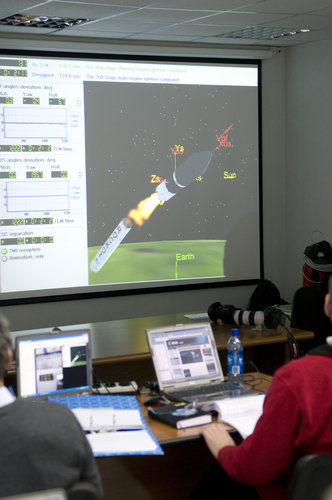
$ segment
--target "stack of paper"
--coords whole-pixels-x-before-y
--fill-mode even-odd
[[[240,434],[244,438],[245,438],[252,433],[257,422],[262,413],[265,394],[253,394],[251,395],[231,398],[227,398],[210,402],[203,406],[204,411],[214,411],[218,413],[218,420],[233,426]]]

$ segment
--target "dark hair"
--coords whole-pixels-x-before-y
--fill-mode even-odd
[[[6,364],[8,352],[8,349],[11,348],[11,339],[10,332],[9,323],[6,317],[0,313],[0,379],[3,379],[5,374]]]

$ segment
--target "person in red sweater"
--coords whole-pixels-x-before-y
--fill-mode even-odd
[[[304,454],[332,454],[332,373],[332,337],[327,337],[327,343],[308,352],[306,356],[293,360],[276,371],[265,397],[262,415],[256,425],[253,433],[237,445],[224,427],[219,424],[212,424],[206,427],[202,433],[208,448],[220,464],[203,476],[190,498],[203,498],[200,494],[208,495],[208,491],[218,491],[220,499],[235,498],[270,500],[284,500],[295,463]],[[329,282],[329,293],[325,296],[324,312],[332,321],[332,276]]]

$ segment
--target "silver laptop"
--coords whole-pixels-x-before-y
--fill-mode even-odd
[[[235,382],[225,382],[212,329],[210,323],[205,323],[186,324],[147,329],[146,333],[160,392],[171,400],[193,402],[199,407],[211,400],[244,395],[251,391]]]
[[[39,397],[46,398],[52,396],[71,394],[92,393],[92,374],[91,351],[90,331],[86,329],[81,330],[48,332],[40,334],[21,336],[16,337],[15,344],[17,388],[17,395],[23,397]]]

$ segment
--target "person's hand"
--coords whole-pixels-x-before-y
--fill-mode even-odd
[[[221,449],[227,446],[235,446],[235,443],[227,431],[224,426],[216,423],[212,423],[204,428],[202,434],[209,449],[215,458],[218,459],[218,454]]]

